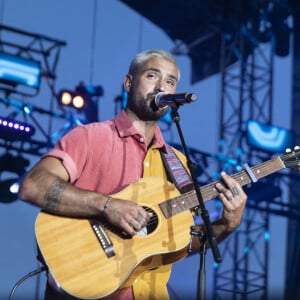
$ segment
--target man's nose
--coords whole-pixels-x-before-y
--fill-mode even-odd
[[[155,91],[158,92],[165,92],[166,88],[165,87],[165,82],[162,80],[158,80],[156,84]]]

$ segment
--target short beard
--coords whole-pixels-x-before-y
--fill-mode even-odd
[[[130,96],[128,93],[128,99],[127,106],[130,110],[134,112],[139,119],[143,121],[154,121],[156,122],[167,114],[168,110],[167,108],[165,109],[160,109],[155,105],[154,100],[155,95],[150,95],[145,99],[137,99],[136,100],[135,95],[131,94]]]

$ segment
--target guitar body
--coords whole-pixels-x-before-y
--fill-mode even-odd
[[[134,201],[153,213],[153,216],[147,225],[147,235],[137,235],[133,237],[129,237],[106,224],[105,231],[102,225],[95,228],[94,224],[101,221],[61,217],[40,212],[36,220],[36,236],[38,245],[45,262],[49,270],[62,289],[66,293],[78,298],[87,299],[98,299],[110,295],[119,288],[130,286],[137,277],[145,271],[165,264],[169,264],[179,260],[186,256],[190,238],[190,226],[194,223],[190,210],[199,204],[195,190],[180,195],[175,186],[160,178],[151,177],[142,179],[126,188],[122,191],[112,196],[117,198]],[[284,155],[259,164],[250,169],[247,165],[244,170],[231,176],[244,186],[285,168],[300,168],[300,148],[295,146],[295,151],[290,151]],[[204,201],[214,199],[218,195],[215,187],[216,181],[201,187],[201,195]]]
[[[142,179],[116,194],[112,196],[117,198],[131,200],[146,208],[148,208],[154,213],[156,222],[155,229],[143,236],[139,235],[131,237],[120,234],[108,227],[105,231],[113,244],[114,256],[108,257],[91,226],[90,221],[86,219],[68,218],[49,214],[41,211],[36,220],[36,225],[35,229],[38,246],[49,270],[62,289],[68,294],[78,298],[87,299],[98,299],[109,295],[118,289],[131,285],[136,278],[144,271],[166,264],[172,263],[181,259],[187,255],[187,249],[190,239],[190,227],[193,223],[192,215],[189,210],[185,211],[170,218],[166,218],[159,207],[159,203],[179,195],[177,189],[171,184],[160,178],[151,177]]]

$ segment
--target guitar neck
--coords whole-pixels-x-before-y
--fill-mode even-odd
[[[186,210],[194,208],[199,205],[198,199],[195,191],[193,190],[179,196],[160,203],[160,208],[167,219],[177,214]],[[262,163],[250,168],[251,172],[255,177],[258,180],[285,168],[285,166],[279,156],[273,159]],[[211,200],[217,197],[218,194],[215,188],[216,183],[221,181],[219,180],[206,185],[201,187],[200,190],[201,195],[204,202]],[[248,170],[245,169],[231,176],[233,178],[242,186],[244,186],[253,182]]]

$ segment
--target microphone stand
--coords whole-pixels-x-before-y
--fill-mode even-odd
[[[180,118],[178,113],[178,109],[180,104],[176,103],[176,106],[172,106],[172,111],[171,113],[173,121],[176,125],[183,149],[185,155],[187,159],[187,164],[190,171],[191,177],[193,182],[199,205],[195,209],[195,213],[197,216],[201,216],[205,227],[205,234],[202,230],[201,232],[196,231],[194,226],[192,226],[191,233],[192,236],[197,236],[199,240],[199,243],[201,246],[199,250],[200,258],[200,266],[198,274],[197,295],[197,299],[201,300],[205,299],[206,285],[205,261],[206,249],[206,241],[207,239],[212,251],[215,262],[220,263],[222,260],[219,250],[216,238],[210,220],[209,214],[205,206],[196,177],[194,173],[195,164],[191,161],[190,156],[188,152],[181,128],[180,123]]]

